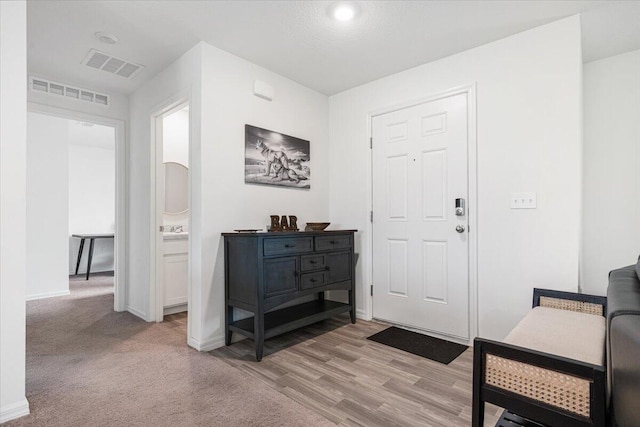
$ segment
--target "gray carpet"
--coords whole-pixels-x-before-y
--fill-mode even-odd
[[[187,347],[184,329],[171,322],[147,323],[128,313],[113,312],[112,276],[95,274],[88,283],[81,277],[72,279],[70,296],[27,302],[27,397],[30,403],[31,415],[3,424],[13,426],[330,426],[335,425],[319,415],[208,353],[201,353]]]

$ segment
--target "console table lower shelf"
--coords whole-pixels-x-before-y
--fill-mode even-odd
[[[231,331],[253,339],[257,360],[261,361],[263,353],[264,340],[317,322],[334,316],[341,313],[348,312],[353,310],[352,305],[328,300],[316,300],[305,303],[272,311],[264,314],[263,319],[263,323],[259,324],[260,318],[252,317],[230,322],[228,326],[228,333],[226,339],[228,346],[231,341]]]

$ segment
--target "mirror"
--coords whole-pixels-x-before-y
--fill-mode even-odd
[[[164,162],[165,184],[165,201],[164,214],[180,214],[188,211],[188,168],[179,163],[173,162]]]

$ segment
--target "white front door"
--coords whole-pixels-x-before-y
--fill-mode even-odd
[[[373,316],[378,319],[438,334],[464,339],[469,339],[468,208],[468,95],[463,93],[373,117],[372,123],[373,153]],[[464,215],[456,215],[456,199],[464,200]]]

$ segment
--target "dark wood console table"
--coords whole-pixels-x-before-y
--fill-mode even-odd
[[[305,232],[237,233],[222,233],[224,240],[225,272],[225,343],[230,346],[233,331],[254,340],[256,359],[260,361],[263,355],[264,340],[348,311],[352,322],[356,323],[355,285],[354,237],[355,229],[342,231]],[[348,303],[325,300],[324,292],[330,290],[348,290]],[[304,296],[317,294],[317,299],[313,301],[278,309],[282,304]],[[234,307],[255,313],[253,317],[234,321],[233,311]]]

